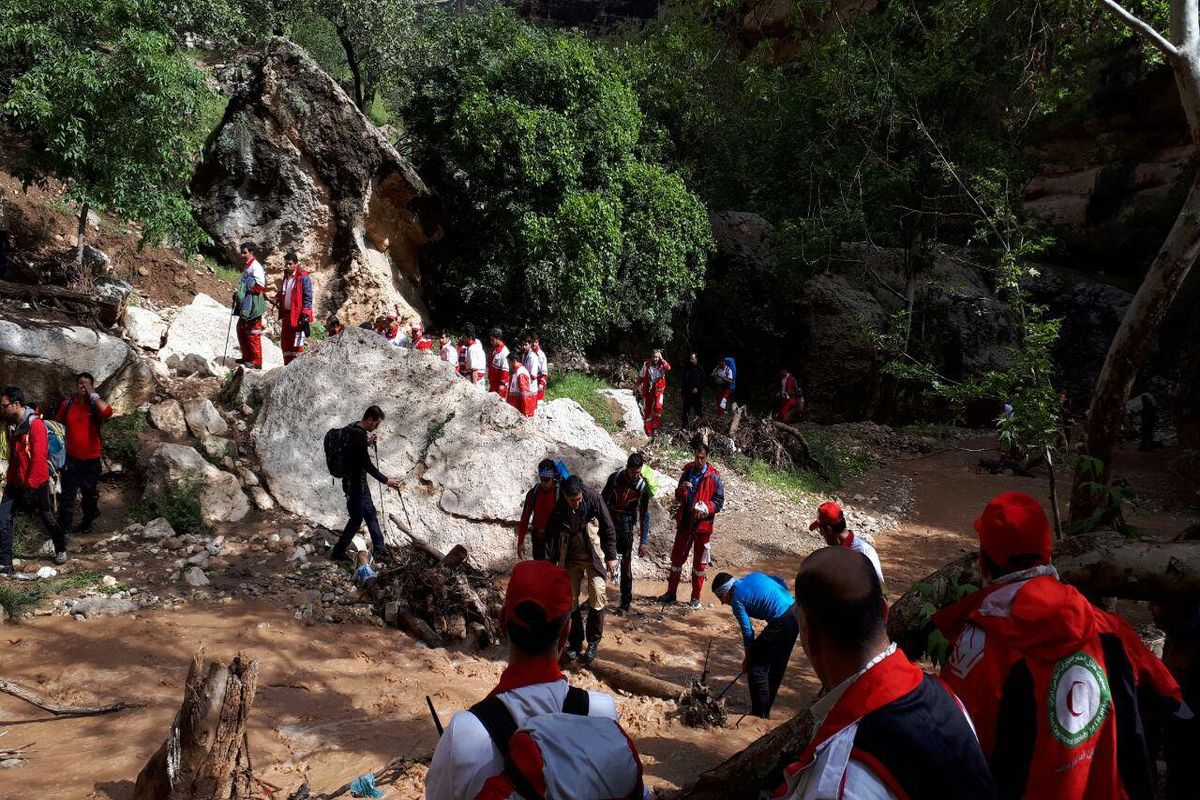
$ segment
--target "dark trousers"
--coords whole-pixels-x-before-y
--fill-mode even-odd
[[[13,559],[14,522],[16,513],[23,512],[33,513],[38,516],[46,532],[53,541],[56,553],[66,552],[66,540],[65,533],[54,516],[49,481],[36,489],[27,489],[10,485],[6,487],[0,502],[0,566],[11,567]]]
[[[349,519],[331,554],[334,559],[344,557],[351,542],[365,520],[376,556],[388,552],[370,490],[370,485],[365,479],[361,481],[345,481],[342,486],[346,496]]]
[[[790,610],[768,624],[751,645],[748,674],[747,675],[751,699],[751,714],[769,719],[769,714],[786,671],[799,631],[798,622],[793,612]]]
[[[546,543],[545,538],[531,537],[532,553],[532,558],[535,560],[547,560],[546,547]]]
[[[627,607],[632,603],[632,553],[633,549],[635,516],[630,515],[614,514],[613,518],[617,529],[616,540],[617,550],[620,563],[620,606]]]
[[[68,456],[62,475],[62,492],[59,503],[59,522],[65,532],[71,530],[75,509],[76,495],[80,494],[82,498],[82,528],[89,528],[98,515],[99,488],[98,483],[101,472],[101,459],[76,459]]]
[[[588,644],[598,644],[602,638],[604,625],[604,611],[587,607],[586,627],[584,621],[584,607],[581,605],[572,612],[571,629],[569,635],[569,648],[576,651],[582,650],[585,637]]]
[[[702,397],[702,392],[698,392],[691,394],[685,392],[683,397],[682,412],[682,424],[685,429],[689,427],[689,417],[693,417],[698,420],[702,417],[702,409],[701,405]]]

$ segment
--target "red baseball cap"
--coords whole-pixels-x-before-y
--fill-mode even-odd
[[[504,606],[501,615],[502,620],[520,620],[513,615],[514,609],[523,602],[533,602],[542,608],[548,621],[560,619],[572,610],[571,582],[567,571],[546,561],[538,560],[527,560],[519,563],[515,566],[506,590]]]
[[[974,523],[974,527],[978,534],[981,548],[991,561],[1002,567],[1007,566],[1014,557],[1025,555],[1037,555],[1042,563],[1050,563],[1052,547],[1051,529],[1045,511],[1037,500],[1026,493],[1011,491],[999,495],[992,499]]]
[[[814,531],[823,525],[833,525],[843,521],[843,514],[842,510],[838,504],[834,502],[825,502],[818,507],[818,518],[810,526],[809,530]]]

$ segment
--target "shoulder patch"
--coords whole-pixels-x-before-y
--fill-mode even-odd
[[[1078,652],[1061,660],[1055,665],[1051,678],[1047,703],[1047,710],[1051,732],[1055,739],[1069,747],[1074,747],[1091,738],[1103,724],[1111,706],[1110,688],[1105,673],[1098,663],[1087,653]]]
[[[979,662],[983,656],[986,643],[986,632],[978,626],[969,624],[960,634],[955,643],[954,649],[946,665],[954,676],[961,679],[966,677]]]

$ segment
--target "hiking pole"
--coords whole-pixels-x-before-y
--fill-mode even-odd
[[[229,346],[230,336],[233,326],[233,314],[230,318],[230,323],[227,327],[227,335],[221,362],[221,366],[225,366],[227,362],[228,346]]]
[[[426,694],[426,702],[432,716],[434,724],[439,736],[443,735],[444,730],[430,696]]]
[[[709,637],[708,644],[700,681],[700,685],[705,685],[708,671],[708,665],[713,641],[713,637]]]
[[[735,677],[715,699],[718,702],[723,699],[746,672],[742,671]]]
[[[381,484],[379,489],[380,501],[380,513],[384,520],[384,525],[386,525],[387,517],[386,512],[386,508],[384,500],[386,492],[385,491],[385,487]],[[371,443],[374,450],[376,468],[379,468],[380,463],[378,453],[378,446],[377,441]]]

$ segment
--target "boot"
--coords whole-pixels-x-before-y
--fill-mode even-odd
[[[589,664],[596,658],[599,642],[603,636],[604,618],[604,610],[589,609],[587,620],[587,635],[588,645],[587,650],[579,657],[579,663],[583,665]]]
[[[705,577],[703,573],[697,574],[693,571],[692,584],[692,593],[691,598],[694,604],[700,601],[701,593],[705,581]]]
[[[572,612],[571,619],[571,627],[568,646],[566,653],[567,659],[573,661],[578,658],[583,645],[584,635],[584,628],[582,612],[582,608],[577,608]]]

